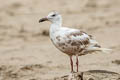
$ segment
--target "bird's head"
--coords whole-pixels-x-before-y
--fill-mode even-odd
[[[52,13],[51,11],[48,15],[48,16],[45,17],[40,19],[39,22],[40,23],[41,22],[48,21],[52,22],[52,23],[61,21],[62,20],[61,16],[58,12],[54,11]]]

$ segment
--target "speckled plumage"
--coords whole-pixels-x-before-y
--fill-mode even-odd
[[[47,20],[53,23],[51,24],[49,32],[50,32],[50,39],[51,39],[53,43],[56,47],[57,48],[64,53],[65,53],[70,56],[71,64],[71,70],[73,73],[73,67],[72,56],[74,55],[76,56],[76,60],[77,70],[78,72],[78,56],[84,55],[92,52],[99,51],[105,51],[110,49],[101,48],[97,41],[94,40],[91,35],[89,35],[85,32],[81,31],[77,29],[68,28],[66,27],[62,27],[62,19],[61,15],[57,12],[51,12],[47,17],[40,19],[39,23],[40,22],[42,22]]]

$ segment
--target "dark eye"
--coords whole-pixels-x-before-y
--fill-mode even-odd
[[[57,14],[53,14],[52,17],[55,17],[56,15]]]

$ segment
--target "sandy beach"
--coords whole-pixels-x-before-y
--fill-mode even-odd
[[[107,70],[115,72],[120,73],[120,9],[120,1],[118,0],[63,0],[22,0],[24,1],[18,0],[10,0],[6,1],[0,0],[0,80],[45,80],[52,79],[55,77],[57,77],[70,73],[70,68],[69,57],[65,54],[61,52],[54,46],[50,40],[48,32],[49,32],[50,22],[40,23],[38,23],[39,19],[48,15],[48,13],[54,10],[58,11],[63,17],[63,26],[80,29],[81,30],[85,31],[89,34],[93,35],[98,42],[102,45],[102,47],[113,49],[113,53],[95,53],[82,56],[79,57],[79,70],[81,71],[94,70]]]

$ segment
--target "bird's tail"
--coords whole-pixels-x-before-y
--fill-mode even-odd
[[[112,49],[104,48],[98,48],[95,50],[102,51],[104,53],[111,53],[112,51]]]
[[[112,51],[112,49],[104,48],[96,47],[92,47],[94,48],[90,48],[87,50],[94,51],[99,51],[105,53],[111,53]]]

